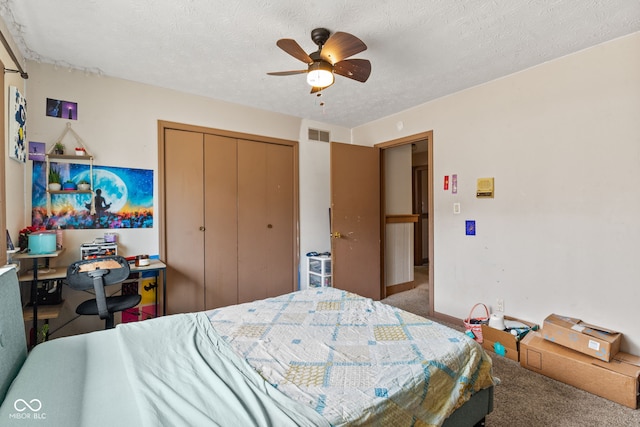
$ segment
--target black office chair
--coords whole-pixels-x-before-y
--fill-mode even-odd
[[[129,263],[121,256],[110,256],[80,261],[72,263],[67,270],[67,282],[72,289],[81,290],[94,289],[96,298],[85,301],[76,308],[76,313],[82,315],[96,315],[105,320],[105,329],[110,329],[114,327],[114,313],[135,307],[141,300],[141,295],[137,294],[112,296],[108,297],[105,294],[105,286],[112,285],[123,282],[130,274]]]

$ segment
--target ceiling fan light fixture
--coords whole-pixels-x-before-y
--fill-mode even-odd
[[[310,86],[315,87],[326,87],[331,85],[334,81],[334,75],[332,71],[332,65],[327,62],[323,61],[317,61],[309,66],[307,77],[307,82]]]

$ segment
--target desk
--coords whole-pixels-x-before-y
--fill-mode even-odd
[[[39,280],[44,280],[43,276],[39,278],[38,269],[38,263],[39,259],[45,259],[45,263],[48,267],[49,259],[57,257],[64,252],[64,248],[51,253],[39,254],[32,254],[27,252],[14,254],[12,258],[15,259],[33,259],[33,271],[31,279],[30,302],[32,305],[32,311],[33,329],[37,335],[38,308],[37,285]]]
[[[60,250],[53,254],[42,254],[38,255],[22,254],[15,254],[12,258],[19,259],[23,259],[34,258],[34,268],[33,272],[28,271],[19,275],[19,282],[31,282],[31,292],[30,301],[33,305],[32,315],[24,313],[24,321],[33,320],[34,330],[37,330],[38,311],[37,296],[37,281],[59,279],[66,279],[67,270],[68,266],[57,266],[46,271],[38,271],[37,267],[38,259],[43,258],[57,257],[64,250]],[[151,258],[149,266],[136,266],[130,263],[130,273],[136,273],[151,272],[156,271],[162,273],[162,315],[166,314],[166,264],[159,260]],[[59,306],[48,306],[45,319],[50,317],[55,309],[50,307],[56,307],[59,313]],[[158,312],[158,300],[156,291],[156,316]]]
[[[150,259],[150,265],[146,266],[140,266],[130,265],[130,270],[132,273],[139,272],[137,273],[150,272],[155,271],[162,272],[162,292],[163,296],[162,301],[163,306],[162,315],[164,316],[166,313],[166,264],[159,260],[155,259]],[[158,314],[158,310],[157,291],[156,294],[156,317]]]

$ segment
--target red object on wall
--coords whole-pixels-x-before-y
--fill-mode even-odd
[[[448,190],[449,188],[449,176],[447,175],[445,176],[444,177],[444,190]]]

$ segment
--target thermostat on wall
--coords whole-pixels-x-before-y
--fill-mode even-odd
[[[477,189],[476,198],[494,198],[494,178],[493,177],[489,178],[477,178]]]

